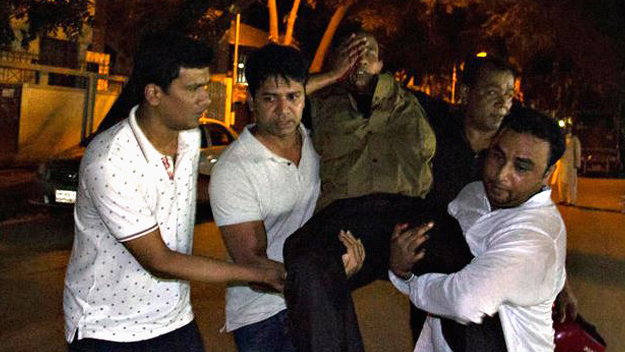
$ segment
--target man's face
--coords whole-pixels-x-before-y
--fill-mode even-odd
[[[250,105],[255,114],[256,122],[259,131],[276,137],[283,138],[295,134],[301,119],[305,103],[305,91],[302,83],[286,78],[276,76],[268,78],[264,81],[250,100]]]
[[[381,60],[379,58],[379,47],[376,39],[372,36],[364,34],[360,34],[356,38],[366,37],[367,41],[365,52],[361,58],[350,72],[348,79],[349,84],[356,90],[364,90],[369,87],[370,84],[373,79],[381,70],[383,65]]]
[[[507,208],[519,206],[541,190],[553,170],[553,166],[546,170],[550,151],[550,146],[548,142],[526,133],[518,133],[508,129],[504,129],[495,138],[489,149],[483,175],[483,179],[487,197],[493,208]]]
[[[505,115],[507,115],[512,105],[512,100],[514,96],[514,77],[512,73],[508,71],[503,71],[485,68],[477,79],[473,86],[469,87],[467,98],[467,117],[472,125],[481,130],[493,131],[498,129]]]
[[[206,108],[208,107],[210,100],[207,88],[210,80],[209,68],[181,68],[178,78],[174,79],[168,88],[163,94],[160,101],[165,123],[173,130],[184,130],[196,128],[199,124],[199,119]]]

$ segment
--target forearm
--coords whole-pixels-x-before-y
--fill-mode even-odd
[[[245,265],[239,264],[204,256],[194,255],[189,255],[173,251],[170,251],[158,260],[157,260],[146,268],[154,275],[163,278],[174,278],[192,281],[213,282],[243,281],[256,282],[264,282],[263,273],[260,266]]]
[[[315,74],[310,76],[306,84],[306,94],[309,95],[313,93],[318,90],[335,83],[340,79],[340,75],[333,71],[323,73]]]

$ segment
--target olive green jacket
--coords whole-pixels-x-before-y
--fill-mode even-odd
[[[426,119],[425,113],[415,96],[403,88],[388,74],[380,74],[372,101],[371,116],[367,118],[357,109],[356,101],[342,85],[336,84],[318,92],[310,97],[313,128],[313,143],[321,158],[321,195],[318,205],[318,210],[337,199],[350,198],[375,193],[389,193],[423,197],[427,194],[432,183],[432,173],[430,163],[435,151],[436,140],[433,131]]]

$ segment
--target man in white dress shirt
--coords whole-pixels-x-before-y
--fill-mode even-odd
[[[504,334],[507,351],[554,351],[554,333],[552,327],[552,304],[565,283],[566,230],[562,218],[550,198],[551,190],[546,186],[556,163],[564,151],[564,136],[552,119],[530,110],[520,109],[507,118],[489,148],[482,181],[472,183],[466,186],[449,206],[448,211],[459,223],[471,251],[475,258],[460,271],[449,275],[432,273],[415,276],[409,270],[422,256],[419,247],[427,238],[426,231],[436,224],[429,224],[407,231],[404,226],[396,226],[391,245],[390,279],[398,289],[409,296],[413,303],[430,314],[415,347],[415,351],[452,351],[443,335],[441,320],[450,319],[468,326],[481,323],[484,316],[499,313]]]

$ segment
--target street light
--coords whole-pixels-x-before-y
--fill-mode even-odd
[[[483,58],[488,56],[488,53],[484,51],[477,53],[476,56],[477,57]]]

